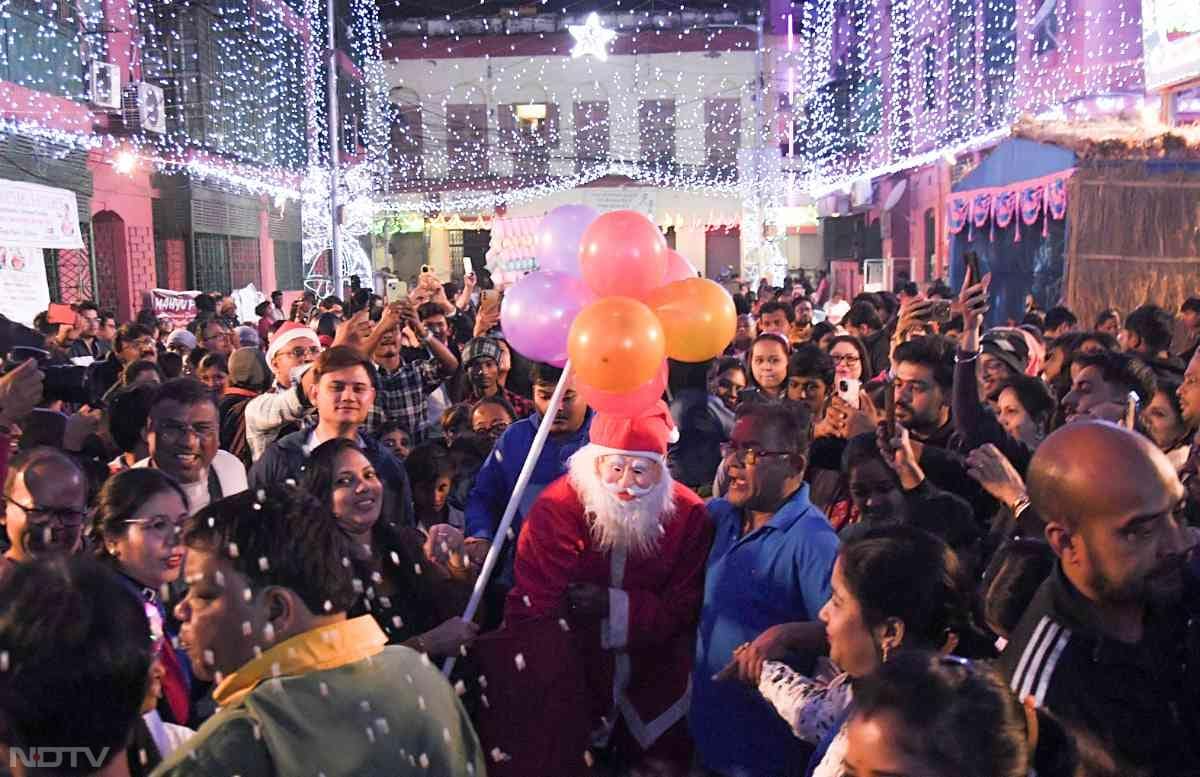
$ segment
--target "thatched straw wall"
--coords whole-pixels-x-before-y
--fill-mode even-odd
[[[1066,302],[1084,323],[1090,323],[1101,310],[1114,306],[1126,313],[1142,304],[1155,303],[1175,312],[1186,297],[1200,295],[1200,174],[1195,171],[1148,175],[1145,163],[1133,162],[1115,165],[1081,165],[1069,182]]]

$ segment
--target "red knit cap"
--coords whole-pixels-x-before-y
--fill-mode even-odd
[[[642,456],[660,461],[666,458],[668,445],[678,440],[678,433],[666,404],[660,400],[637,417],[633,418],[600,413],[593,417],[590,428],[590,443],[611,453]]]

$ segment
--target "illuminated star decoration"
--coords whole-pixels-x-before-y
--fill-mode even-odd
[[[596,12],[592,12],[588,16],[584,25],[569,25],[568,29],[577,42],[572,49],[572,58],[577,58],[589,55],[594,56],[601,60],[607,60],[608,52],[608,46],[616,36],[616,32],[603,27]]]

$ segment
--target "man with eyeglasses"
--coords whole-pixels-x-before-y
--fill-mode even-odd
[[[245,411],[245,423],[246,439],[253,459],[257,460],[272,442],[297,428],[301,421],[314,411],[307,397],[313,383],[309,368],[322,351],[316,331],[293,320],[283,324],[271,337],[266,357],[274,376],[273,388],[248,402]]]
[[[157,349],[155,332],[137,323],[128,323],[121,326],[117,331],[111,351],[102,359],[89,366],[89,391],[93,399],[92,406],[97,407],[102,405],[105,396],[112,387],[118,383],[125,367],[132,362],[140,360],[157,361]]]
[[[234,349],[234,344],[230,329],[225,322],[225,318],[210,317],[197,327],[196,333],[200,346],[211,352],[222,353],[227,359]]]
[[[192,378],[178,378],[166,382],[158,389],[152,401],[147,426],[147,438],[150,456],[136,463],[133,467],[155,467],[174,477],[184,489],[190,509],[195,513],[211,502],[247,490],[247,478],[244,466],[235,455],[219,449],[219,416],[212,393],[203,384]]]
[[[27,563],[43,557],[77,552],[81,544],[82,529],[87,507],[87,481],[78,465],[67,455],[55,448],[39,447],[22,452],[10,465],[4,483],[4,524],[8,547],[0,559],[0,580],[10,573],[16,564]]]
[[[785,766],[806,762],[805,746],[778,715],[749,689],[736,683],[713,679],[738,655],[752,651],[770,659],[786,624],[813,621],[831,594],[830,582],[839,540],[823,513],[809,501],[809,489],[803,479],[807,461],[809,420],[806,406],[752,403],[740,407],[731,437],[723,452],[730,482],[727,497],[708,503],[716,535],[707,563],[705,592],[696,647],[689,721],[702,766],[718,774],[761,777],[790,773]]]

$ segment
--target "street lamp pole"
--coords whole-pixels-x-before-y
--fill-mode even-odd
[[[334,295],[342,296],[342,283],[340,259],[340,240],[338,192],[340,159],[339,144],[339,120],[337,72],[336,23],[336,0],[327,0],[328,28],[328,134],[330,153],[330,190],[329,195],[331,224],[330,263],[330,277]]]

